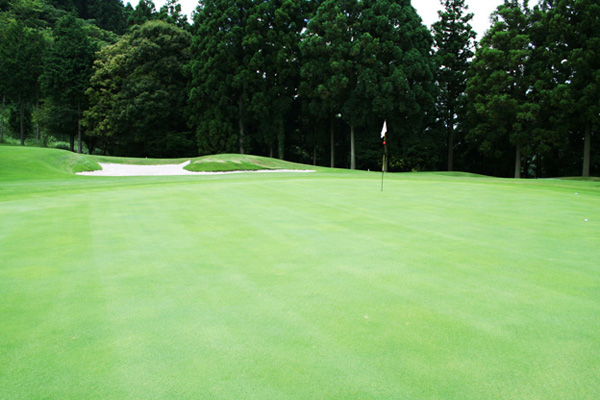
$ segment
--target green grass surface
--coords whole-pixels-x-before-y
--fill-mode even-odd
[[[220,154],[193,159],[186,169],[192,171],[208,171],[206,172],[218,171],[261,170],[294,169],[314,169],[313,167],[274,159],[249,155],[229,154]]]
[[[198,172],[209,172],[265,170],[292,169],[315,169],[314,167],[301,164],[293,163],[281,160],[249,155],[229,154],[216,155],[193,158],[167,159],[154,159],[94,156],[85,158],[95,162],[102,163],[132,164],[137,165],[179,164],[187,161],[191,161],[185,169]]]
[[[190,158],[169,159],[135,158],[122,157],[102,156],[95,156],[86,157],[98,163],[130,164],[137,165],[155,165],[176,164],[180,164],[186,161],[190,160]]]
[[[250,174],[167,177],[81,177],[67,173],[93,161],[87,158],[52,150],[0,147],[0,399],[495,399],[599,399],[600,391],[600,183],[557,180],[515,181],[460,174],[426,173],[386,175],[385,191],[380,191],[380,173],[320,170],[311,174]]]

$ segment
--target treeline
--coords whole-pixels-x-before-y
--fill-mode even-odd
[[[464,0],[442,0],[438,21],[429,31],[408,0],[201,0],[190,23],[175,0],[158,10],[150,0],[140,0],[135,8],[118,0],[0,0],[0,94],[2,98],[2,137],[9,132],[23,143],[28,139],[45,144],[53,140],[67,140],[72,151],[143,157],[175,157],[234,152],[272,156],[300,162],[347,168],[382,169],[382,145],[379,132],[387,120],[388,171],[461,170],[500,176],[539,177],[594,174],[600,168],[599,144],[592,138],[600,125],[600,7],[595,0],[543,0],[532,9],[526,1],[507,0],[491,15],[491,26],[478,44]]]

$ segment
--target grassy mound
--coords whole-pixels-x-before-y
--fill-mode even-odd
[[[30,147],[0,145],[0,180],[6,181],[17,180],[43,179],[68,176],[83,171],[91,171],[101,169],[99,165],[92,159],[86,156],[77,154],[64,150]]]
[[[98,156],[94,155],[89,157],[96,162],[101,163],[125,164],[134,165],[161,165],[176,164],[180,164],[186,161],[190,160],[190,158],[163,159],[153,158],[138,158],[124,157],[102,156]]]
[[[304,170],[313,168],[306,165],[293,163],[277,159],[250,155],[228,154],[221,154],[217,155],[207,156],[194,159],[191,162],[185,169],[198,172],[212,172],[235,171],[269,170],[288,169],[299,169]]]

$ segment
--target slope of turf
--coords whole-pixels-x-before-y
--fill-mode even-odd
[[[229,154],[221,154],[219,155],[207,156],[194,159],[185,169],[192,171],[205,171],[209,172],[214,171],[229,171],[252,170],[266,170],[289,169],[312,169],[305,165],[293,163],[281,160],[263,157],[249,155]]]
[[[210,176],[108,178],[64,175],[64,167],[55,164],[52,177],[29,181],[30,171],[20,180],[0,168],[0,399],[55,398],[374,399],[600,399],[600,183],[572,181],[520,181],[431,173],[386,175],[384,192],[380,192],[380,173],[322,170],[313,174],[249,174]],[[2,168],[17,161],[32,165],[39,152],[7,154],[1,146]]]
[[[189,165],[185,167],[186,170],[200,172],[211,172],[261,170],[296,169],[316,169],[305,165],[270,158],[250,155],[228,154],[220,154],[216,155],[192,158],[168,159],[154,159],[132,158],[97,156],[90,157],[93,161],[104,163],[132,164],[141,165],[179,164],[189,160],[191,161]]]
[[[14,181],[34,179],[45,179],[49,178],[70,176],[77,172],[86,171],[99,170],[100,166],[91,158],[80,155],[64,150],[30,147],[0,145],[0,181]]]

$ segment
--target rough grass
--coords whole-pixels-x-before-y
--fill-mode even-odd
[[[32,149],[0,151],[0,399],[54,398],[377,399],[600,399],[600,183],[555,180],[523,181],[433,173],[386,174],[385,191],[380,191],[380,173],[322,170],[313,174],[256,174],[168,177],[93,177],[69,175],[62,152]]]

